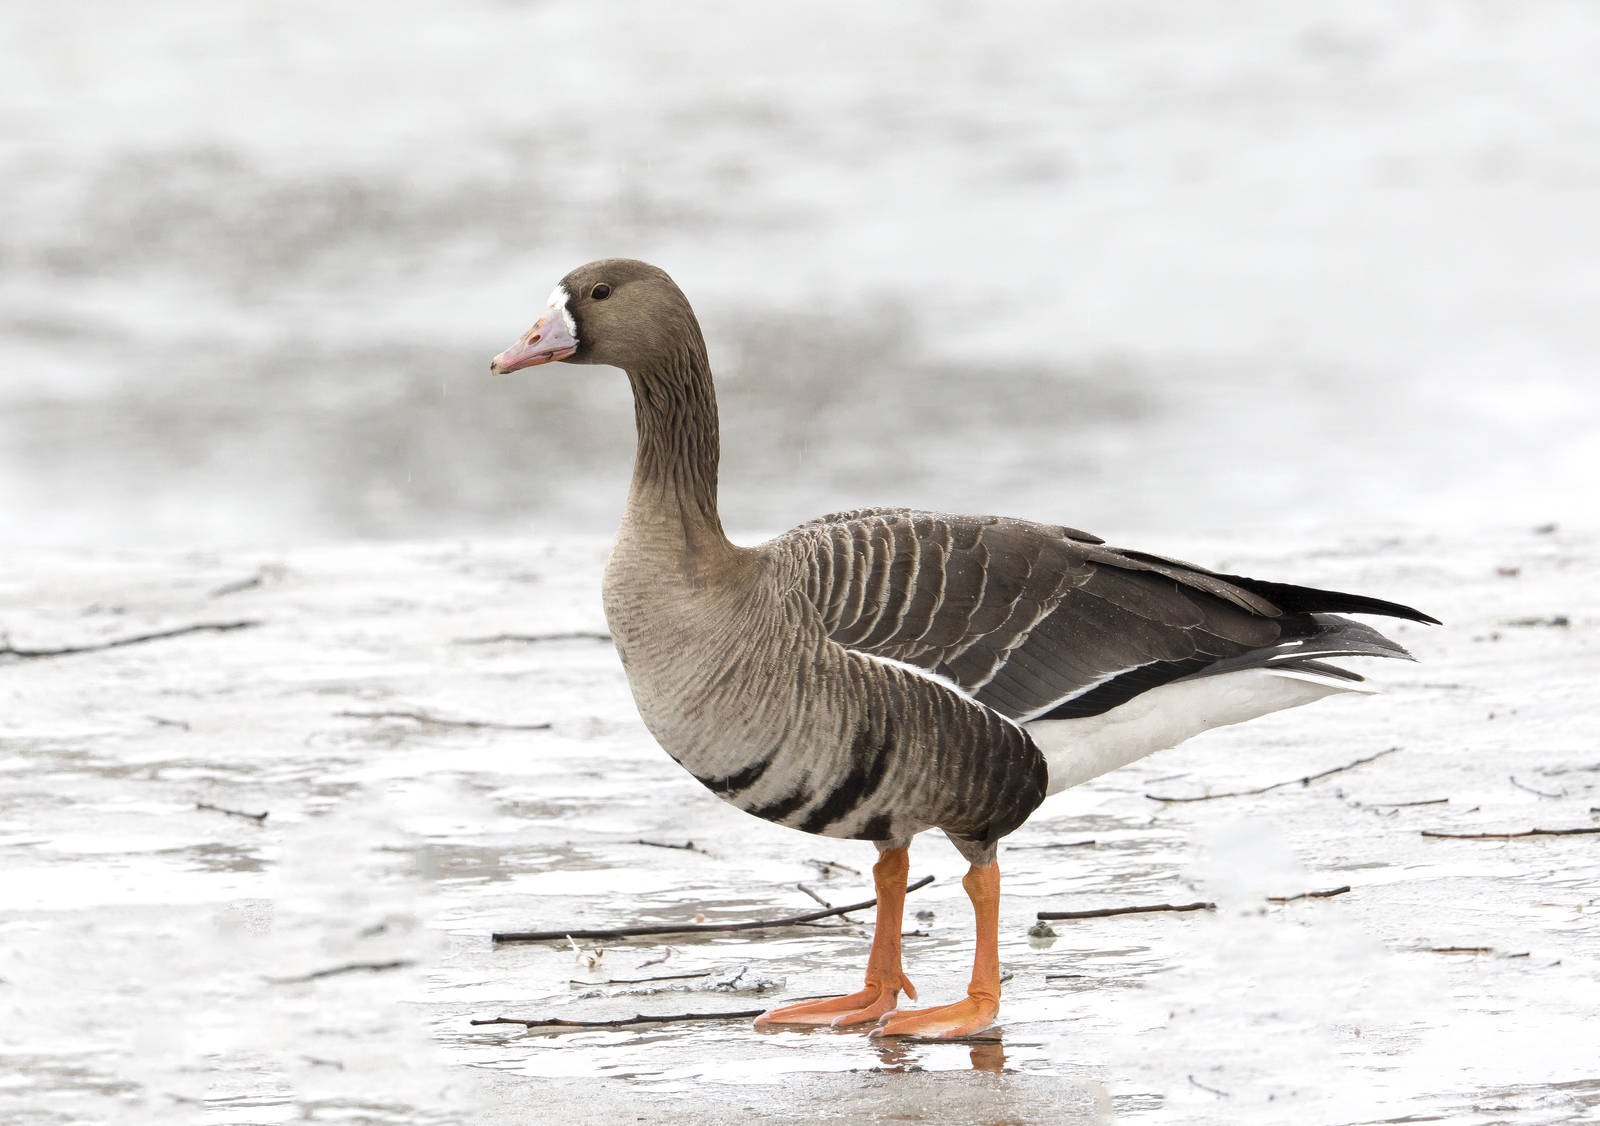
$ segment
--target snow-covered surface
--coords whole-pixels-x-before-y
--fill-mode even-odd
[[[873,1044],[858,1034],[756,1034],[745,1021],[544,1036],[467,1022],[496,1015],[594,1017],[762,1007],[776,999],[854,987],[866,949],[863,927],[610,942],[596,972],[561,944],[494,948],[490,931],[781,915],[814,908],[800,883],[837,904],[867,897],[871,848],[770,827],[723,805],[659,753],[636,718],[612,649],[601,640],[490,641],[494,636],[596,630],[600,538],[338,546],[278,552],[21,551],[0,563],[0,626],[14,649],[58,648],[200,622],[260,624],[89,653],[0,663],[0,1122],[63,1122],[526,1122],[530,1112],[576,1122],[900,1121],[1549,1123],[1600,1120],[1600,837],[1428,840],[1420,832],[1595,826],[1600,797],[1600,565],[1592,533],[1515,528],[1467,536],[1313,533],[1302,538],[1171,538],[1139,545],[1249,573],[1399,597],[1440,615],[1447,627],[1392,626],[1421,663],[1372,662],[1386,694],[1324,702],[1202,738],[1052,799],[1003,849],[1002,957],[1010,978],[998,1038],[977,1044]],[[931,837],[914,846],[912,872],[938,878],[908,901],[907,969],[927,1000],[955,997],[969,972],[971,932],[954,849]],[[1056,923],[1054,942],[1028,938],[1036,910],[1216,900],[1215,914],[1163,914]],[[1145,797],[1250,789],[1311,774],[1397,747],[1355,770],[1253,796],[1172,805]],[[607,987],[604,979],[706,971],[728,981],[781,983],[777,989],[723,993],[701,980]],[[448,720],[551,725],[547,731],[452,727],[350,713],[417,712]],[[274,981],[358,962],[411,964],[295,982]],[[1266,897],[1347,885],[1349,894],[1271,906]],[[197,802],[270,815],[261,823],[198,808]]]

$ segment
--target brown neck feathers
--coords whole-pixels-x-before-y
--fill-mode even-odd
[[[688,533],[705,534],[726,543],[717,510],[717,482],[719,455],[719,435],[716,399],[704,342],[696,331],[679,346],[628,376],[634,393],[638,445],[630,498],[631,503],[666,515],[676,508]]]

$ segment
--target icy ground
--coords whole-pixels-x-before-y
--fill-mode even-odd
[[[744,1020],[549,1034],[468,1022],[497,1016],[589,1018],[737,1010],[856,984],[870,912],[846,926],[581,944],[494,947],[491,931],[755,918],[803,911],[867,897],[871,848],[766,826],[719,803],[658,752],[636,719],[610,645],[596,639],[486,640],[598,630],[599,539],[347,546],[276,553],[23,551],[0,563],[0,628],[13,652],[69,647],[195,624],[254,623],[81,654],[0,658],[0,1122],[25,1126],[72,1122],[530,1122],[866,1121],[1563,1123],[1600,1120],[1600,836],[1450,840],[1420,834],[1600,826],[1600,597],[1593,535],[1522,528],[1455,537],[1324,532],[1289,541],[1186,539],[1141,544],[1235,570],[1384,594],[1436,612],[1445,628],[1392,627],[1422,662],[1371,667],[1386,695],[1335,701],[1217,733],[1052,800],[1003,849],[1002,956],[1010,977],[999,1033],[977,1044],[875,1044],[856,1034],[756,1034]],[[908,901],[907,969],[927,1000],[955,997],[970,967],[970,922],[953,849],[930,838],[914,846],[912,872],[937,878]],[[1134,915],[1054,924],[1055,940],[1029,939],[1036,911],[1215,900],[1215,913]],[[1263,788],[1387,752],[1309,784],[1187,804],[1150,799]],[[1267,898],[1346,885],[1348,894],[1274,905]],[[607,983],[664,974],[700,975],[640,985]]]

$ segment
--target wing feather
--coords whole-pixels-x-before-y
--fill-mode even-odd
[[[1285,656],[1276,646],[1294,644],[1302,655],[1340,655],[1307,643],[1344,623],[1319,610],[1385,613],[1427,622],[1433,619],[1408,607],[1357,596],[1223,575],[1165,556],[1119,550],[1074,529],[992,517],[954,516],[900,509],[869,509],[825,517],[801,526],[766,546],[797,569],[795,589],[815,610],[832,640],[866,654],[901,661],[945,677],[1007,717],[1021,720],[1097,713],[1170,680],[1203,674],[1211,666],[1238,667]]]

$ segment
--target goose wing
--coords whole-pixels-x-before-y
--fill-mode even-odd
[[[814,606],[830,639],[851,649],[908,664],[951,680],[976,700],[1018,721],[1098,714],[1170,680],[1258,665],[1288,667],[1359,679],[1313,658],[1346,655],[1410,656],[1404,650],[1364,625],[1333,616],[1339,612],[1378,613],[1432,623],[1433,619],[1407,606],[1358,596],[1224,575],[1165,557],[1117,549],[1080,530],[996,517],[955,516],[900,509],[869,509],[830,515],[800,526],[772,544],[797,562],[797,592]]]

